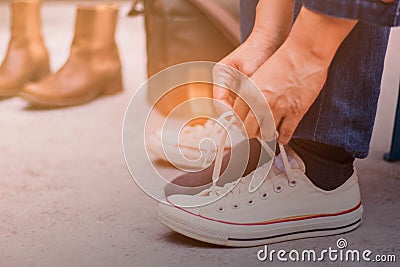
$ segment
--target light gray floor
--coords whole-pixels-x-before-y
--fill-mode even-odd
[[[122,7],[118,36],[124,66],[125,92],[113,97],[103,98],[84,106],[65,109],[40,111],[27,109],[27,105],[17,98],[0,101],[0,266],[190,266],[266,266],[256,260],[256,253],[259,248],[231,249],[214,247],[187,239],[166,229],[156,221],[156,202],[147,197],[134,183],[125,166],[121,143],[121,128],[124,112],[130,98],[145,78],[145,43],[142,19],[124,17],[130,6],[125,2]],[[358,162],[365,211],[364,222],[358,230],[344,235],[352,249],[371,249],[374,253],[395,254],[400,262],[400,165],[382,162],[382,154],[389,148],[400,72],[400,31],[396,32],[390,47],[371,152],[367,160]],[[75,3],[68,2],[54,3],[45,3],[43,13],[46,42],[50,51],[53,69],[60,67],[67,57],[72,35]],[[335,246],[338,236],[294,241],[272,245],[271,249],[322,249]],[[8,27],[9,13],[6,4],[0,3],[0,54],[4,55],[9,36]],[[331,266],[343,266],[345,263],[336,263]]]

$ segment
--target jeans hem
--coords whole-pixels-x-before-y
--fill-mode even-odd
[[[400,24],[400,2],[397,4],[397,8],[395,18],[393,23],[394,25],[399,26]]]
[[[303,0],[303,6],[313,11],[335,17],[346,19],[358,20],[365,23],[388,27],[399,26],[399,14],[400,2],[398,1],[388,4],[380,1],[360,0],[355,1],[351,0]]]
[[[344,145],[339,144],[335,143],[327,142],[326,140],[318,139],[314,137],[297,135],[295,135],[291,138],[294,139],[300,139],[315,142],[328,145],[334,146],[342,148],[350,155],[355,158],[359,159],[363,159],[367,157],[369,153],[369,151],[354,151],[350,149]]]

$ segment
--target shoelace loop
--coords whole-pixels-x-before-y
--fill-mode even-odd
[[[211,188],[212,189],[202,193],[209,193],[218,196],[227,192],[233,189],[238,183],[242,183],[243,179],[248,177],[243,177],[238,181],[231,183],[227,183],[222,187],[218,187],[217,183],[220,177],[223,156],[227,133],[224,131],[223,135],[217,148],[217,153],[215,158],[215,162],[212,177],[212,181],[213,183]],[[262,178],[260,185],[256,189],[251,181],[248,190],[251,193],[259,190],[261,185],[264,184],[268,176],[269,176],[274,188],[275,193],[280,193],[283,189],[282,185],[275,184],[275,177],[277,177],[273,169],[267,168],[269,164],[265,164],[249,175],[260,175]],[[297,184],[292,171],[284,145],[280,144],[279,145],[282,159],[289,186],[293,187]],[[234,123],[235,119],[232,112],[227,112],[222,114],[218,120],[225,120],[226,117],[233,116],[226,127],[230,127]],[[266,142],[260,139],[259,140],[262,146],[273,159],[275,154]],[[261,194],[260,198],[265,199],[269,197],[267,192]],[[240,187],[237,191],[240,192]]]

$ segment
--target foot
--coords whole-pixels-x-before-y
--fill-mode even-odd
[[[0,67],[0,97],[12,97],[17,95],[23,88],[26,83],[30,82],[37,81],[48,75],[50,71],[49,55],[46,47],[44,43],[41,31],[40,13],[41,5],[41,1],[11,1],[11,29],[10,33],[11,37],[8,46],[7,52]]]
[[[360,225],[363,211],[360,198],[360,193],[357,174],[355,173],[340,187],[332,191],[325,191],[317,187],[307,178],[303,161],[288,147],[286,154],[282,145],[283,152],[275,160],[270,171],[268,163],[264,165],[234,184],[222,187],[213,187],[195,195],[173,195],[167,198],[169,205],[162,203],[159,209],[158,217],[160,222],[176,232],[201,241],[213,244],[238,247],[254,246],[295,239],[339,234],[353,230]],[[253,175],[265,177],[264,183],[255,191],[250,194],[250,185]],[[208,201],[212,203],[205,205],[199,205]],[[191,207],[187,207],[190,203]]]
[[[33,106],[53,108],[80,105],[89,102],[101,95],[114,94],[123,91],[122,68],[118,48],[114,37],[118,18],[118,8],[112,4],[106,4],[94,6],[78,6],[75,25],[75,33],[70,51],[70,55],[66,62],[57,72],[44,78],[37,82],[29,83],[25,85],[18,95]]]

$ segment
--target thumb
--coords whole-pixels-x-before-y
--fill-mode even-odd
[[[236,96],[234,91],[237,90],[238,86],[237,74],[235,69],[227,65],[221,63],[217,63],[213,69],[213,96],[216,101],[214,102],[214,106],[217,112],[221,113],[225,112],[227,108],[226,105],[230,108],[232,108],[234,104]]]

